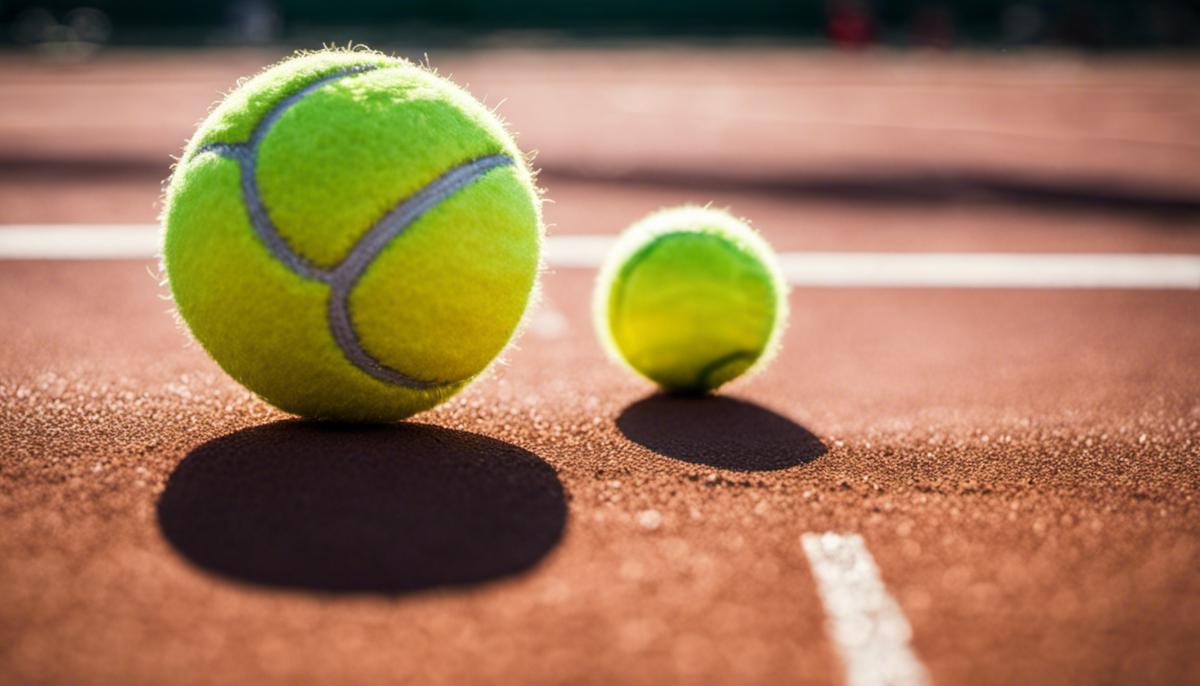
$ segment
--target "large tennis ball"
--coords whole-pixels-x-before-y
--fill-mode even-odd
[[[229,374],[272,404],[298,415],[349,421],[387,421],[406,417],[442,402],[484,371],[514,334],[535,286],[542,230],[539,196],[524,158],[498,119],[464,90],[413,63],[366,51],[328,50],[290,58],[241,84],[214,109],[189,142],[166,191],[164,265],[176,306],[196,339]]]
[[[770,246],[753,229],[721,210],[688,206],[659,211],[634,224],[619,239],[600,272],[594,296],[595,327],[609,352],[668,391],[708,392],[743,374],[764,368],[776,352],[787,320],[787,288]]]

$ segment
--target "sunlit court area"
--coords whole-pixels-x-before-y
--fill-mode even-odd
[[[961,684],[1200,684],[1200,6],[1190,0],[939,0],[500,2],[252,0],[194,3],[0,1],[0,684],[526,684],[947,686]]]

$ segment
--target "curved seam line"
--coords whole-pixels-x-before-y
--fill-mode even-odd
[[[284,112],[312,92],[329,83],[354,75],[378,69],[378,65],[356,65],[318,78],[274,104],[256,124],[247,141],[235,143],[220,142],[207,144],[196,151],[196,155],[206,152],[212,152],[234,159],[239,165],[241,176],[241,185],[248,215],[252,226],[271,252],[293,272],[305,278],[328,283],[327,271],[315,266],[295,252],[275,225],[261,199],[256,178],[258,147]]]
[[[724,366],[741,358],[747,358],[753,363],[762,352],[751,352],[743,349],[729,353],[714,360],[701,369],[696,378],[697,385],[702,386],[709,386],[709,376]]]
[[[623,314],[624,309],[625,295],[630,277],[639,266],[670,237],[683,235],[687,232],[677,231],[660,234],[654,237],[648,242],[637,249],[617,270],[614,280],[616,293],[610,296],[610,309],[606,316],[611,321],[611,313]],[[616,347],[620,350],[620,346]]]
[[[682,230],[671,230],[657,235],[636,250],[618,272],[619,287],[615,298],[615,309],[619,314],[623,309],[625,292],[630,276],[655,252],[670,239],[694,236],[698,235],[697,232]],[[753,361],[758,359],[766,349],[765,346],[757,352],[749,352],[743,349],[729,353],[710,362],[697,373],[695,384],[702,386],[707,385],[707,377],[721,367],[740,357],[749,357]],[[777,296],[772,288],[772,313],[767,331],[769,339],[777,318],[775,310],[777,304],[774,300]],[[709,236],[720,241],[722,236],[708,234],[700,234]]]
[[[367,268],[389,244],[428,211],[464,187],[476,181],[492,169],[514,163],[510,157],[501,154],[476,159],[455,167],[408,198],[382,218],[358,241],[344,260],[331,271],[329,281],[331,291],[328,303],[328,317],[331,331],[346,357],[356,366],[379,380],[415,389],[429,389],[461,383],[460,381],[424,380],[416,379],[383,364],[364,348],[351,320],[349,302],[350,294]]]
[[[468,161],[452,168],[404,200],[376,222],[358,239],[344,258],[332,268],[324,269],[312,264],[294,251],[274,224],[261,200],[256,178],[258,146],[285,111],[315,90],[329,83],[346,77],[380,68],[376,65],[359,65],[321,77],[275,104],[256,125],[248,141],[235,143],[215,142],[201,146],[192,157],[208,151],[234,160],[239,166],[242,193],[250,223],[269,251],[291,271],[302,277],[328,284],[331,291],[327,303],[327,320],[332,336],[346,359],[356,367],[379,381],[418,390],[427,390],[454,385],[464,381],[421,380],[382,364],[364,348],[350,318],[349,301],[351,292],[364,272],[384,248],[429,210],[495,168],[516,163],[509,155],[495,154]]]

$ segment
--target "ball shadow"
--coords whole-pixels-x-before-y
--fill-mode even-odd
[[[474,434],[425,425],[401,424],[383,427],[341,426],[285,421],[243,430],[203,444],[185,457],[170,476],[156,509],[164,538],[192,563],[212,572],[253,584],[341,593],[401,593],[441,587],[468,586],[521,572],[534,566],[558,544],[564,532],[567,513],[563,487],[552,467],[531,453],[510,444]]]
[[[616,421],[619,430],[629,439],[659,454],[691,463],[738,471],[764,471],[788,468],[809,462],[826,453],[828,449],[812,432],[787,418],[756,404],[727,397],[659,394],[645,398],[626,407]]]

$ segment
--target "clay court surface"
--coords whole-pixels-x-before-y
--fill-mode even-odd
[[[801,540],[805,534],[860,534],[912,635],[895,639],[933,684],[1200,682],[1200,291],[1189,288],[794,288],[791,325],[775,366],[713,399],[667,399],[605,359],[588,317],[592,269],[551,266],[526,332],[495,372],[446,405],[395,426],[368,428],[300,423],[267,406],[230,380],[176,325],[153,258],[124,260],[0,260],[0,682],[16,684],[286,683],[605,684],[840,684],[854,671]],[[502,113],[538,158],[551,236],[613,234],[648,211],[677,202],[712,202],[751,219],[780,251],[1200,254],[1200,64],[1162,58],[852,56],[780,51],[704,52],[480,52],[431,56],[434,64]],[[161,184],[187,135],[218,95],[280,53],[106,53],[88,64],[54,64],[14,54],[0,58],[0,224],[151,224]]]

